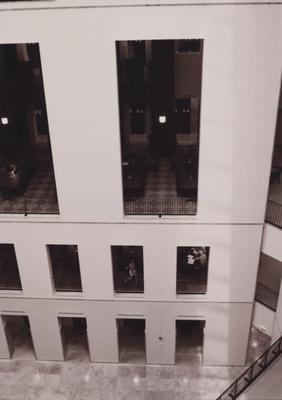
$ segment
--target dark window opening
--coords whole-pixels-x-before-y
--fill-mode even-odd
[[[63,351],[65,360],[89,361],[89,352],[87,330],[87,323],[86,318],[74,317],[59,317],[58,319],[61,336]]]
[[[276,311],[279,297],[281,283],[282,273],[282,262],[279,261],[261,252],[258,271],[256,285],[255,300],[274,311]]]
[[[141,364],[146,362],[146,356],[145,333],[145,319],[117,319],[118,342],[119,350],[119,362],[124,363],[136,363]]]
[[[78,292],[82,292],[82,287],[78,253],[78,249],[76,245],[49,245],[47,246],[49,253],[50,261],[50,265],[52,273],[53,286],[55,291]]]
[[[202,41],[199,39],[186,39],[184,40],[178,40],[178,51],[181,52],[199,52],[201,51],[201,47]]]
[[[114,289],[115,293],[144,293],[143,261],[143,246],[111,246],[112,259],[113,271]]]
[[[173,40],[117,41],[116,45],[119,98],[120,126],[124,208],[125,215],[195,215],[197,211],[198,182],[199,134],[199,123],[201,92],[203,45],[203,39],[184,40],[187,51],[179,51],[179,41]]]
[[[175,364],[189,364],[198,365],[202,364],[203,360],[204,329],[205,325],[205,321],[197,320],[176,320],[176,341]]]
[[[18,267],[14,246],[13,244],[0,244],[0,290],[22,290],[22,287]]]
[[[10,358],[17,359],[22,359],[33,360],[36,358],[35,353],[32,337],[30,326],[29,318],[27,316],[13,315],[2,315],[2,321],[5,333],[6,340],[9,354]]]
[[[175,130],[177,134],[189,134],[191,131],[191,99],[189,98],[185,98],[183,99],[176,99],[175,102]]]
[[[36,42],[28,44],[0,44],[0,213],[17,214],[55,214],[59,213],[50,139],[41,63],[39,46]]]
[[[145,132],[146,126],[145,128],[146,120],[146,112],[145,108],[143,104],[135,104],[133,103],[131,107],[129,109],[131,128],[130,127],[131,133],[132,134],[145,134]]]
[[[177,247],[177,294],[205,294],[207,290],[208,269],[209,255],[209,247]]]

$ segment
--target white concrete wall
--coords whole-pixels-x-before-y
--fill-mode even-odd
[[[264,225],[262,241],[261,250],[264,254],[266,254],[271,257],[275,258],[277,260],[282,262],[282,245],[281,247],[282,239],[282,230],[270,224],[266,223]]]
[[[125,8],[45,9],[30,12],[26,11],[0,12],[0,43],[40,42],[40,46],[55,170],[61,215],[59,221],[123,221],[117,82],[114,40],[141,39],[204,38],[204,46],[201,115],[198,216],[181,218],[188,222],[263,223],[281,75],[282,57],[281,26],[282,6],[247,6],[195,7],[129,7]]]
[[[272,337],[274,328],[275,318],[275,312],[270,309],[262,304],[258,302],[255,302],[254,305],[252,321],[252,325],[256,327],[261,331],[271,337]]]
[[[182,315],[201,317],[206,320],[204,363],[211,365],[244,364],[259,254],[260,240],[269,178],[282,64],[282,6],[231,6],[92,8],[88,6],[106,2],[95,0],[58,0],[51,5],[43,1],[35,4],[43,10],[23,11],[24,7],[35,7],[33,3],[5,4],[0,7],[0,43],[39,42],[40,46],[51,140],[61,216],[39,217],[1,216],[0,242],[15,244],[24,293],[8,298],[2,293],[0,309],[23,309],[29,314],[37,358],[59,360],[63,358],[57,319],[60,312],[77,312],[87,316],[92,358],[98,361],[118,361],[115,319],[121,314],[141,314],[147,319],[146,332],[147,363],[173,363],[174,357],[175,319]],[[114,40],[147,39],[177,39],[182,38],[204,38],[200,144],[198,215],[193,217],[125,218],[123,214],[116,65]],[[184,299],[175,297],[176,245],[196,245],[211,246],[207,296]],[[145,292],[144,297],[127,299],[114,297],[112,280],[110,244],[144,245]],[[45,244],[78,244],[83,293],[76,296],[53,295]],[[87,6],[83,9],[51,9],[53,7],[82,5]],[[158,337],[164,335],[165,339],[160,347]],[[46,310],[46,317],[40,314],[41,309]],[[9,8],[18,10],[1,12]],[[121,2],[112,0],[113,5]]]

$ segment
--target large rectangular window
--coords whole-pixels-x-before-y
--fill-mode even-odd
[[[177,247],[177,294],[205,294],[207,290],[208,269],[209,257],[209,247]]]
[[[49,133],[49,129],[45,99],[39,46],[36,42],[27,44],[0,44],[0,51],[0,213],[17,214],[58,214],[59,212]]]
[[[47,248],[49,253],[50,265],[52,273],[53,286],[55,291],[62,292],[62,291],[69,292],[82,292],[82,287],[78,254],[78,249],[76,245],[48,245]]]
[[[112,260],[113,271],[114,289],[115,293],[144,293],[143,261],[143,246],[111,246]]]
[[[14,246],[13,244],[0,244],[0,290],[22,290],[22,287],[18,267]]]
[[[120,124],[124,210],[126,215],[194,215],[197,211],[199,143],[199,125],[201,94],[203,43],[203,39],[191,39],[187,40],[152,40],[116,41],[118,76]]]

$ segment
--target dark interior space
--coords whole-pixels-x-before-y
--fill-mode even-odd
[[[191,39],[189,40],[151,40],[121,41],[116,42],[119,99],[124,209],[126,215],[195,215],[197,210],[198,181],[199,137],[199,127],[202,69],[203,39]]]
[[[276,311],[278,302],[281,282],[282,274],[282,263],[274,258],[267,255],[262,252],[261,251],[259,265],[257,276],[256,289],[255,296],[255,300],[274,311]]]
[[[11,358],[22,360],[20,359],[35,360],[35,355],[32,338],[30,327],[29,319],[27,316],[15,315],[6,315],[2,316],[2,320],[6,336],[8,346]]]
[[[64,356],[65,360],[89,361],[89,353],[87,331],[87,323],[86,318],[74,317],[59,317],[58,320],[61,334]]]
[[[22,290],[22,287],[18,267],[14,246],[13,244],[0,244],[0,290]]]
[[[197,320],[176,320],[176,344],[175,363],[178,364],[186,363],[192,365],[197,365],[202,364],[203,350],[204,333],[205,321]]]
[[[45,99],[39,46],[36,42],[27,44],[0,44],[0,51],[0,213],[35,214],[59,214],[55,180],[50,142],[48,120]]]
[[[114,285],[114,289],[115,293],[144,293],[143,262],[143,246],[111,246],[112,259],[113,273]]]
[[[208,269],[209,255],[209,247],[177,247],[177,294],[205,294],[207,290]]]
[[[82,287],[78,253],[78,249],[76,245],[48,245],[47,248],[49,252],[49,255],[52,273],[54,289],[55,291],[78,292],[82,292]]]
[[[138,364],[146,362],[145,327],[145,319],[117,319],[118,340],[119,350],[119,361],[122,363],[138,363]]]

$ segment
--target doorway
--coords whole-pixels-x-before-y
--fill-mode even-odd
[[[145,319],[117,319],[118,346],[119,350],[119,362],[124,363],[146,363],[146,356],[145,333]]]
[[[63,351],[65,360],[89,361],[89,351],[87,329],[87,323],[86,318],[80,317],[59,317],[58,319],[62,342]]]
[[[190,363],[201,365],[203,361],[204,333],[205,321],[201,320],[176,320],[176,340],[175,363],[178,364],[192,364]]]
[[[16,315],[6,315],[1,317],[6,336],[6,338],[9,350],[10,356],[12,359],[23,360],[35,360],[36,358],[32,337],[29,320],[28,316]]]

